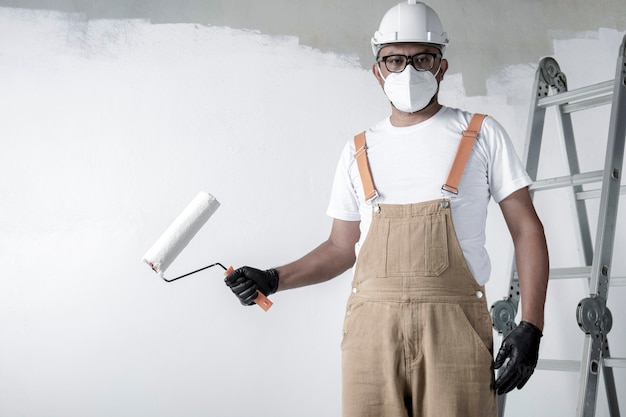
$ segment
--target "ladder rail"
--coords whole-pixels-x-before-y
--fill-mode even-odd
[[[615,358],[611,361],[611,356],[608,341],[604,347],[602,365],[603,365],[602,369],[607,397],[609,412],[610,416],[620,416],[619,408],[618,397],[613,370],[614,367],[619,367],[620,363],[624,362],[624,366],[626,366],[626,358]]]
[[[582,184],[576,184],[568,188],[568,199],[573,212],[576,213],[577,225],[577,229],[576,238],[578,242],[578,247],[581,248],[580,255],[582,265],[590,265],[593,257],[593,250],[591,233],[587,208],[585,201],[575,198],[578,193],[583,191]],[[581,175],[579,159],[574,139],[574,130],[570,113],[563,113],[563,106],[559,106],[559,111],[556,113],[561,117],[557,117],[558,127],[561,133],[561,137],[566,139],[562,141],[566,159],[568,162],[568,172],[570,176]]]
[[[535,91],[531,98],[531,102],[529,118],[529,126],[526,137],[523,158],[527,172],[533,182],[537,181],[537,174],[542,143],[542,133],[544,128],[546,111],[545,107],[539,105],[540,100],[549,96],[551,86],[561,92],[567,91],[565,75],[560,72],[557,62],[551,58],[544,58],[537,69],[534,81]],[[515,317],[518,310],[520,298],[520,291],[519,282],[516,271],[515,261],[513,256],[510,272],[508,297],[492,306],[491,311],[494,328],[501,334],[503,339],[515,328]],[[498,415],[503,417],[506,404],[506,394],[498,396]],[[529,186],[530,197],[534,199],[534,190]]]
[[[606,335],[610,330],[610,312],[606,307],[611,269],[621,182],[621,173],[623,164],[624,144],[626,140],[626,73],[626,35],[621,46],[617,61],[605,164],[605,169],[603,178],[595,248],[590,281],[590,299],[597,303],[597,307],[591,309],[591,313],[599,315],[595,323],[582,329],[586,331],[583,353],[583,360],[580,378],[577,412],[579,417],[589,417],[594,415],[597,398],[599,366],[602,362],[603,354],[608,352],[608,343]],[[612,369],[608,368],[604,374],[610,406],[611,415],[618,415],[617,400],[610,397],[616,393]]]
[[[604,271],[606,267],[610,268],[612,258],[618,207],[621,184],[621,175],[626,136],[626,87],[626,35],[622,47],[623,54],[617,64],[614,94],[611,109],[611,115],[605,164],[608,169],[604,169],[603,184],[600,199],[600,213],[608,213],[600,218],[597,229],[596,248],[597,260],[594,264],[590,286],[591,293],[606,297],[609,287],[603,283],[608,280],[608,271]]]

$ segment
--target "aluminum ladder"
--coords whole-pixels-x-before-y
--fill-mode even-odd
[[[536,192],[560,188],[567,190],[578,224],[577,237],[582,266],[550,270],[550,279],[588,279],[589,296],[580,301],[576,310],[576,319],[580,328],[585,334],[581,361],[539,359],[537,369],[580,372],[576,417],[590,417],[595,415],[600,370],[604,378],[610,417],[620,417],[613,368],[626,366],[626,358],[611,358],[607,335],[612,328],[612,316],[607,304],[609,286],[626,285],[626,277],[613,277],[611,268],[620,193],[626,195],[626,187],[621,185],[621,179],[626,131],[626,37],[625,35],[618,54],[615,79],[568,92],[566,78],[554,58],[545,58],[540,61],[535,78],[524,155],[527,171],[534,182],[530,189],[532,197]],[[610,122],[604,168],[597,171],[581,173],[575,144],[571,113],[611,103]],[[555,107],[557,115],[557,125],[561,134],[569,172],[568,176],[537,180],[537,174],[546,110],[550,107]],[[504,338],[516,326],[515,319],[520,298],[520,287],[513,260],[508,297],[494,303],[491,310],[494,327]],[[599,207],[595,241],[593,246],[585,200],[599,197]],[[504,416],[506,395],[498,396],[499,416]],[[596,184],[597,189],[585,190],[583,185]]]

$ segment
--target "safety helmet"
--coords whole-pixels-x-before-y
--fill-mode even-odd
[[[416,0],[409,0],[406,2],[402,2],[388,10],[381,20],[379,30],[375,32],[371,40],[373,53],[377,57],[381,48],[387,44],[412,42],[427,43],[439,46],[442,51],[442,53],[449,41],[448,35],[444,30],[441,22],[436,12],[430,7],[423,3]]]

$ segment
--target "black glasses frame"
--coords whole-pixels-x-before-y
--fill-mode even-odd
[[[386,56],[377,58],[377,63],[384,62],[386,69],[390,72],[395,73],[399,73],[403,71],[410,62],[413,67],[418,71],[430,71],[434,67],[436,59],[442,59],[442,54],[433,53],[425,52],[421,52],[411,56],[400,54],[393,54]],[[428,68],[417,68],[414,64],[414,58],[421,55],[427,55],[433,57],[432,65]],[[388,58],[401,57],[406,58],[405,64],[402,69],[398,70],[390,70],[387,63]]]

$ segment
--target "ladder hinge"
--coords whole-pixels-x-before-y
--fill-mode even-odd
[[[612,314],[606,305],[606,301],[601,297],[591,297],[581,300],[578,305],[576,314],[578,325],[586,334],[590,334],[598,337],[603,335],[606,336],[610,331],[612,327]]]
[[[493,328],[505,337],[516,327],[515,318],[517,311],[517,306],[510,298],[506,298],[503,300],[497,301],[492,305],[491,310]]]

